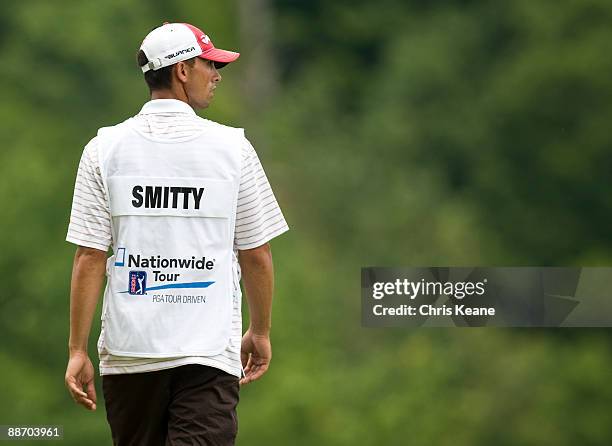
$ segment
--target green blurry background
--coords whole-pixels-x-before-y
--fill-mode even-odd
[[[57,1],[7,1],[0,2],[1,118],[0,195],[2,206],[0,320],[0,423],[62,424],[65,431],[64,445],[112,444],[102,404],[94,414],[75,406],[62,384],[67,356],[69,282],[74,247],[65,241],[75,176],[82,148],[101,126],[112,125],[136,113],[149,96],[134,56],[145,34],[163,21],[190,21],[208,32],[217,46],[242,51],[240,60],[222,71],[223,81],[212,107],[201,115],[245,129],[259,154],[292,230],[273,242],[277,282],[273,330],[274,361],[266,377],[241,391],[239,445],[604,445],[612,442],[612,337],[609,330],[467,329],[365,329],[360,326],[360,266],[611,265],[612,167],[610,128],[612,121],[612,2],[601,0],[543,1],[322,1]],[[94,357],[98,323],[89,340]]]

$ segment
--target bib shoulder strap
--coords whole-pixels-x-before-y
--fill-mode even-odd
[[[98,151],[98,161],[103,173],[105,170],[106,162],[109,158],[113,150],[128,130],[128,120],[113,126],[99,128],[97,133]]]

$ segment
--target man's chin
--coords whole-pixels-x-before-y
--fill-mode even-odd
[[[206,100],[192,106],[192,108],[196,109],[197,110],[205,109],[209,107],[211,101],[210,100]]]

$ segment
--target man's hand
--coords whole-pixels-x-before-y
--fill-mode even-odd
[[[70,354],[70,358],[68,364],[65,376],[65,383],[74,401],[87,409],[92,411],[96,409],[96,394],[94,382],[94,368],[91,361],[86,352],[76,352]]]
[[[272,355],[271,344],[269,335],[260,335],[252,333],[250,329],[243,335],[241,346],[241,362],[246,376],[240,380],[240,384],[244,385],[260,378],[268,369]]]

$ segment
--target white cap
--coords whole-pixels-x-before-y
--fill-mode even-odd
[[[211,40],[203,31],[192,25],[185,23],[166,23],[147,34],[140,47],[150,62],[140,68],[144,73],[150,70],[155,70],[198,56],[204,59],[226,64],[235,60],[239,57],[240,53],[215,48]]]

